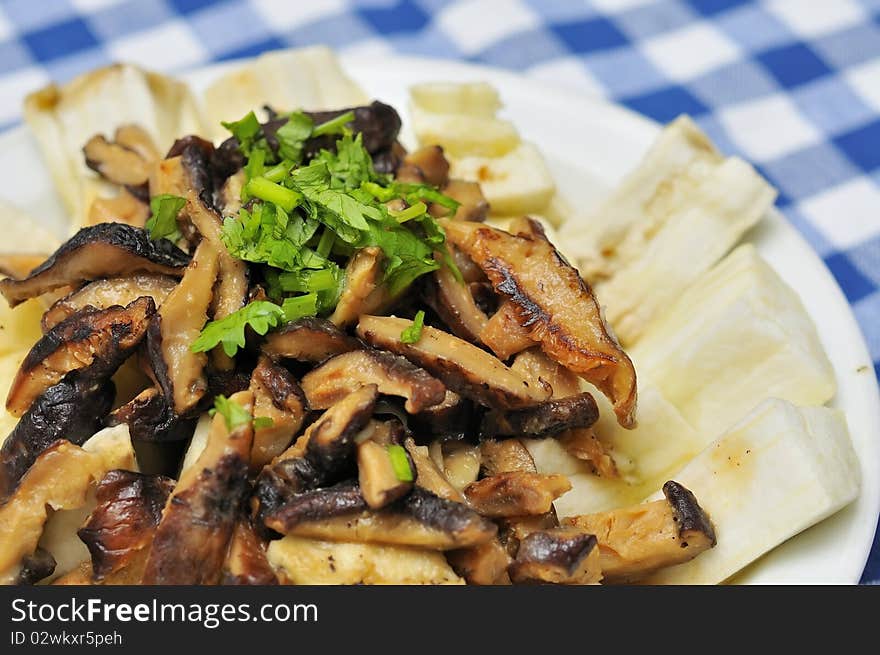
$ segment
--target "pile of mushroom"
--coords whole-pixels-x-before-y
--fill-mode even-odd
[[[82,507],[89,493],[94,506],[76,533],[91,556],[57,583],[235,584],[392,582],[497,584],[629,582],[690,559],[715,545],[713,526],[691,493],[673,481],[664,486],[666,499],[597,515],[557,519],[552,502],[571,488],[565,475],[540,474],[520,438],[557,439],[601,476],[617,476],[614,460],[590,429],[599,417],[594,391],[607,396],[622,427],[633,427],[636,417],[636,376],[632,363],[609,331],[591,289],[551,244],[538,222],[524,217],[503,231],[484,222],[488,207],[477,184],[452,179],[441,148],[429,147],[407,154],[396,140],[400,121],[394,109],[378,102],[354,109],[353,130],[360,132],[377,168],[404,180],[432,184],[461,203],[454,216],[440,220],[463,281],[446,265],[393,298],[382,287],[383,254],[367,247],[350,257],[340,299],[333,313],[285,324],[263,336],[249,332],[246,347],[232,358],[220,350],[200,354],[189,349],[207,322],[230,315],[255,298],[266,297],[247,263],[231,256],[221,238],[222,217],[238,212],[241,158],[233,141],[216,147],[194,135],[180,139],[163,158],[143,131],[131,126],[91,139],[83,149],[88,166],[121,190],[114,204],[102,200],[92,214],[102,220],[81,230],[28,275],[0,280],[0,291],[11,306],[36,297],[46,302],[42,337],[29,352],[11,385],[5,406],[20,421],[0,449],[0,571],[7,581],[36,582],[53,574],[52,555],[37,546],[49,507]],[[129,432],[139,461],[105,467],[81,447],[91,435],[108,426]],[[169,192],[187,199],[178,216],[181,241],[152,240],[144,228],[151,196]],[[206,417],[220,394],[257,420],[231,423],[220,413]],[[75,492],[53,491],[52,467],[83,471]],[[417,340],[401,339],[419,309],[427,313]],[[307,146],[312,154],[334,143],[325,138]],[[264,125],[268,139],[282,123],[277,119]]]

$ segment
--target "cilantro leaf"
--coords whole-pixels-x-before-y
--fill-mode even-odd
[[[317,137],[332,134],[338,134],[345,133],[348,123],[355,121],[355,115],[354,111],[350,110],[332,118],[314,127],[312,134],[313,137]]]
[[[276,135],[279,145],[278,153],[281,157],[296,162],[300,162],[306,141],[312,136],[314,124],[312,118],[301,112],[293,112],[286,123],[277,130]]]
[[[224,351],[230,357],[235,355],[237,351],[245,345],[245,329],[248,325],[259,335],[265,335],[271,327],[276,327],[284,313],[281,307],[269,301],[254,301],[237,311],[221,319],[207,323],[199,336],[189,348],[194,352],[206,352],[221,344]]]
[[[152,215],[146,222],[145,227],[149,233],[151,238],[155,240],[166,238],[174,242],[178,241],[181,237],[178,227],[177,218],[179,212],[186,205],[186,200],[181,197],[169,194],[159,194],[151,198],[150,203]]]
[[[224,128],[228,129],[238,141],[240,150],[244,155],[249,155],[254,143],[261,133],[262,128],[254,112],[251,111],[241,119],[233,122],[221,122]]]
[[[422,331],[424,324],[425,313],[423,310],[419,310],[415,316],[412,325],[411,325],[403,330],[400,336],[400,342],[409,344],[418,342],[420,340]]]
[[[230,432],[254,420],[250,413],[237,403],[222,395],[215,396],[215,404],[213,409],[209,412],[212,416],[218,413],[222,415],[226,422],[227,428]]]

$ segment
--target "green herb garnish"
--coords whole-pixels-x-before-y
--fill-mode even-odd
[[[230,357],[234,356],[239,348],[243,348],[245,344],[245,327],[250,326],[258,335],[265,335],[270,328],[277,326],[284,314],[283,308],[269,301],[254,301],[237,311],[221,319],[207,323],[200,335],[190,347],[193,352],[206,352],[221,344],[224,351]]]
[[[415,316],[412,325],[411,325],[403,330],[400,336],[400,341],[403,343],[415,343],[420,340],[424,323],[425,312],[423,310],[419,310]]]
[[[186,205],[186,200],[181,197],[169,194],[159,194],[150,199],[151,216],[146,222],[145,227],[152,239],[157,240],[165,237],[173,242],[178,241],[181,237],[178,227],[177,218],[179,212]]]
[[[251,415],[242,406],[222,395],[215,396],[215,404],[213,409],[208,412],[212,416],[219,412],[225,418],[227,429],[231,432],[237,428],[250,423],[253,419]]]
[[[404,448],[400,445],[392,444],[387,447],[387,451],[391,462],[394,473],[398,480],[404,482],[411,482],[415,479],[410,465],[408,456]]]

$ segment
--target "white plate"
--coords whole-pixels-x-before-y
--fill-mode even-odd
[[[799,234],[774,210],[749,237],[785,280],[797,290],[817,326],[823,344],[835,367],[839,392],[832,405],[844,410],[862,467],[863,487],[860,498],[842,512],[785,543],[738,576],[736,582],[784,584],[856,583],[859,579],[870,549],[880,506],[880,400],[871,359],[848,303],[825,266]],[[343,57],[344,66],[369,94],[397,107],[406,122],[407,87],[416,82],[486,80],[499,90],[505,107],[502,113],[513,121],[524,137],[537,143],[547,158],[565,197],[583,207],[595,202],[634,165],[659,131],[658,125],[623,108],[492,69],[434,60],[388,57],[373,59]],[[20,127],[0,136],[0,179],[4,180],[0,195],[26,209],[63,236],[65,225],[63,213],[30,135]],[[230,64],[197,70],[185,77],[198,89]]]

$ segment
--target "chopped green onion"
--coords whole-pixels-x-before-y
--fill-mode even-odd
[[[215,407],[209,412],[212,416],[218,412],[224,417],[228,430],[232,431],[241,426],[245,425],[253,420],[251,414],[246,411],[242,406],[222,395],[215,396]]]
[[[252,196],[268,202],[273,203],[288,213],[298,206],[302,200],[303,196],[298,192],[275,183],[263,177],[255,177],[248,182],[246,186],[247,192]]]
[[[289,172],[292,167],[292,163],[286,160],[263,172],[262,176],[272,182],[277,183],[281,182]]]
[[[281,273],[278,277],[278,282],[282,290],[286,292],[312,292],[321,291],[334,288],[337,284],[336,275],[332,269],[328,268],[326,269],[312,270],[305,270]]]
[[[424,202],[420,201],[401,211],[397,212],[390,212],[393,217],[400,223],[402,223],[427,213],[427,207]]]
[[[403,343],[415,343],[420,340],[424,322],[425,312],[419,309],[411,325],[403,330],[400,337],[400,341]]]
[[[317,312],[317,303],[318,299],[316,293],[311,293],[304,295],[285,299],[282,304],[283,317],[285,322],[291,322],[304,317],[315,316]]]
[[[413,473],[408,456],[404,448],[400,445],[392,444],[387,447],[387,451],[391,462],[394,473],[398,480],[404,482],[411,482],[415,479]]]
[[[335,240],[335,235],[331,229],[325,227],[315,251],[322,257],[328,257],[332,250]]]
[[[253,422],[253,427],[255,430],[267,428],[274,426],[274,420],[270,417],[260,416],[262,417],[254,417]]]
[[[342,133],[346,124],[354,121],[355,115],[353,111],[349,111],[340,115],[314,127],[312,131],[312,137],[317,137],[329,134],[338,134]]]

